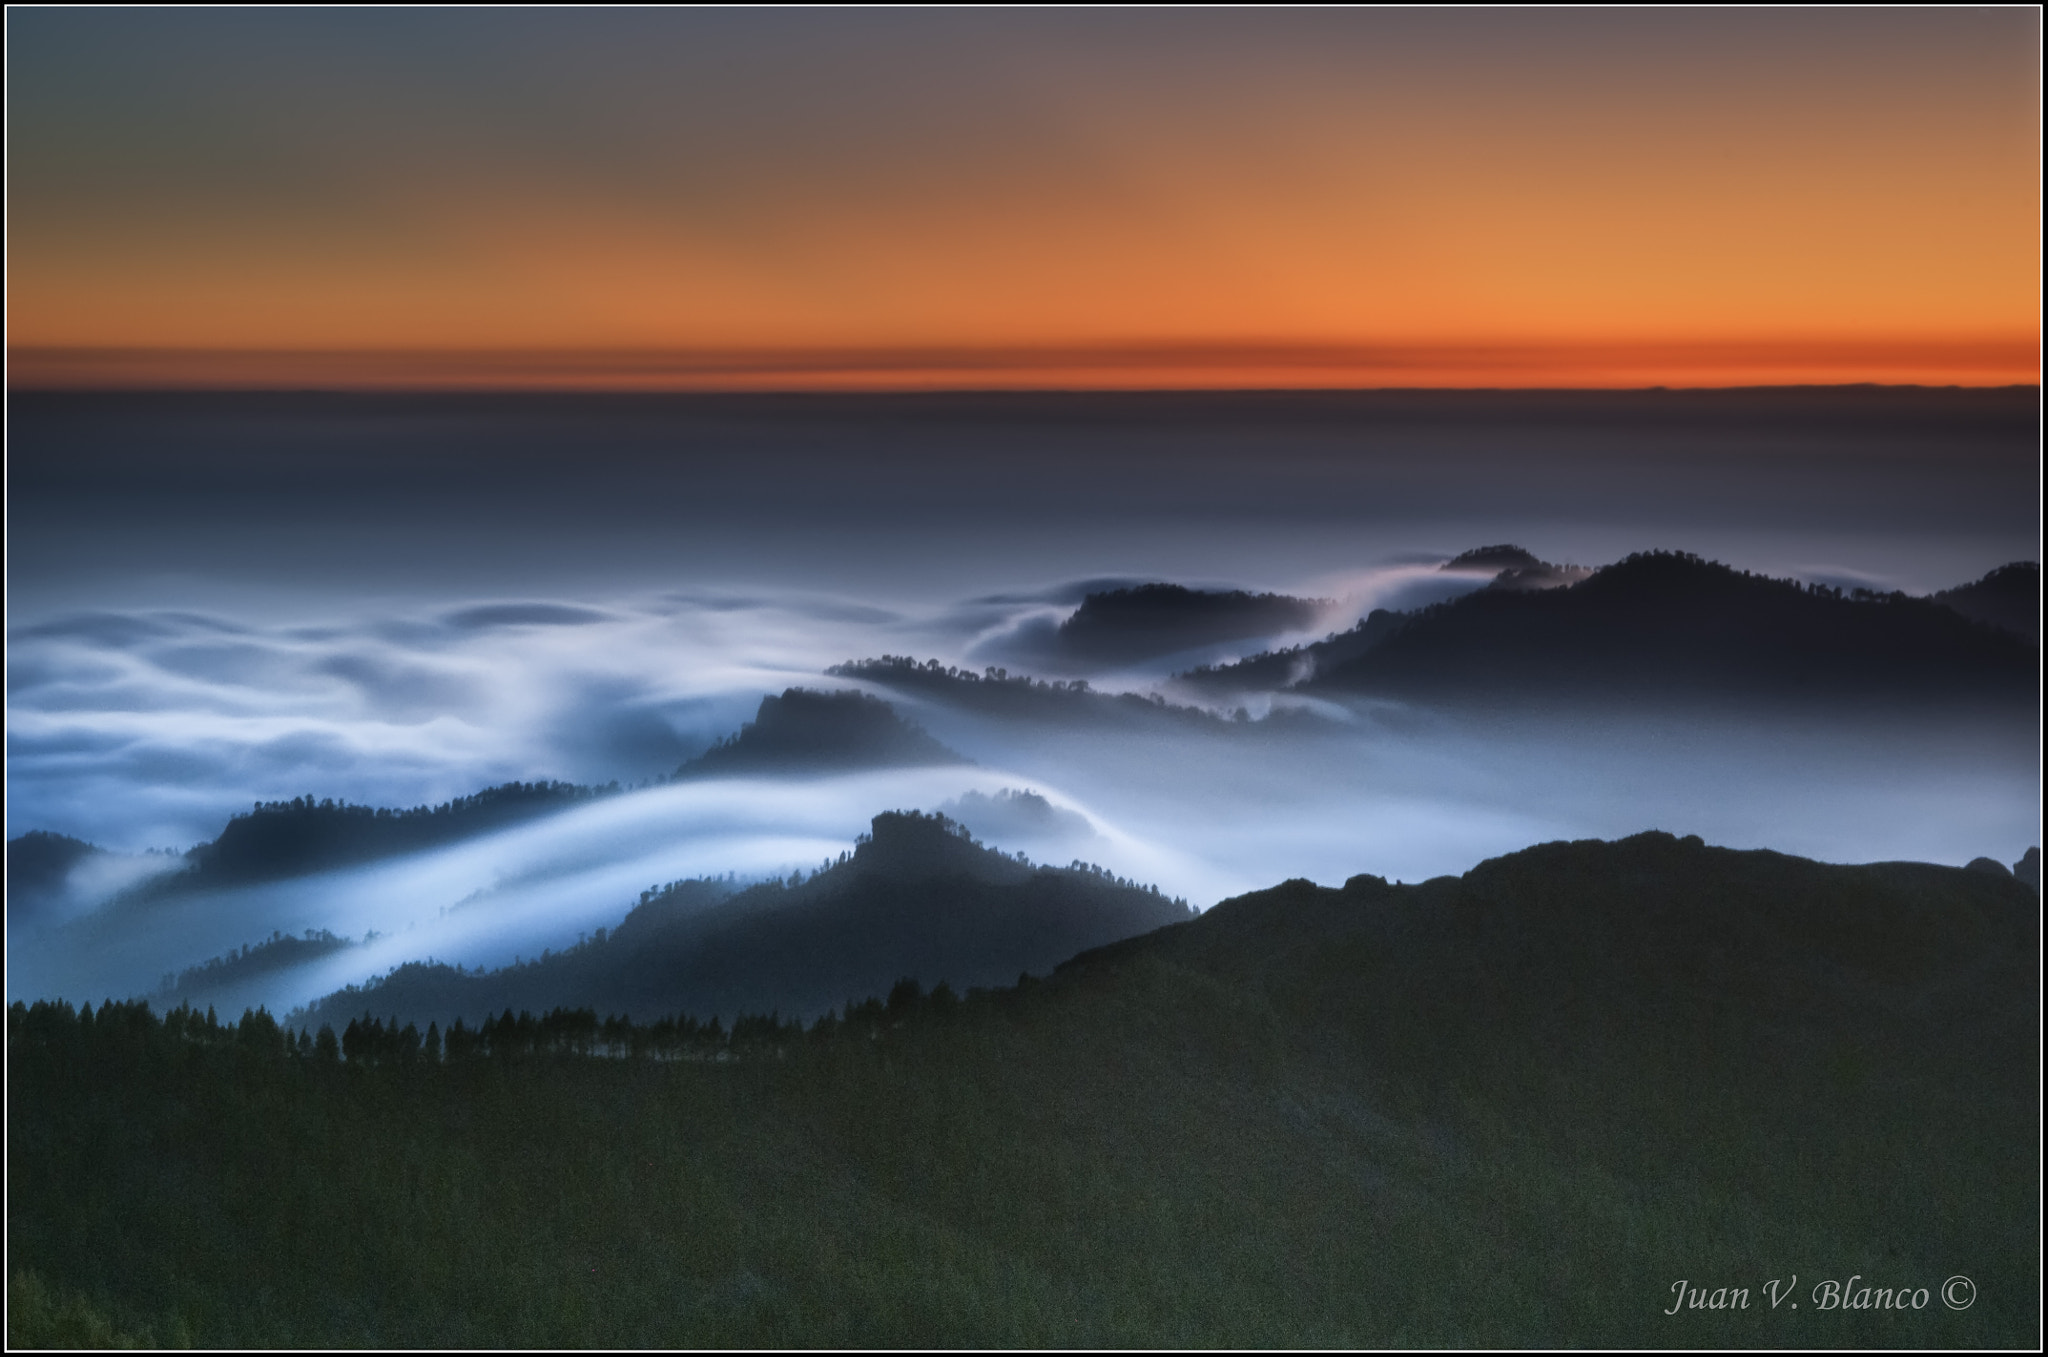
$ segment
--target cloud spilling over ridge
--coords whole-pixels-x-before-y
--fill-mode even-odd
[[[1730,846],[1766,846],[1832,860],[1917,859],[1962,863],[1987,848],[2013,857],[2036,830],[2039,803],[2030,760],[2005,731],[1940,731],[1888,744],[1863,732],[1570,724],[1509,730],[1366,717],[1308,739],[1034,729],[919,706],[914,715],[980,756],[981,765],[822,777],[749,777],[668,784],[587,803],[543,820],[408,857],[255,886],[113,905],[61,928],[10,931],[10,990],[83,996],[149,992],[169,972],[271,935],[321,929],[368,941],[264,982],[262,1002],[288,1006],[423,957],[474,966],[501,965],[619,922],[640,891],[660,882],[707,874],[779,875],[816,866],[844,851],[880,809],[923,807],[971,812],[987,840],[1057,864],[1076,856],[1202,905],[1292,876],[1333,883],[1361,871],[1413,882],[1533,843],[1677,826]],[[1019,808],[1017,791],[1045,803]]]
[[[884,676],[827,677],[828,665],[886,651],[968,662],[988,635],[1075,604],[1087,588],[1047,586],[923,608],[784,591],[687,588],[575,598],[455,598],[278,620],[233,610],[94,610],[38,617],[13,631],[9,675],[9,834],[50,829],[126,854],[210,839],[252,802],[311,796],[395,808],[437,803],[509,780],[649,784],[757,718],[764,696],[795,688],[865,688],[970,764],[847,774],[812,766],[713,770],[693,784],[661,783],[428,853],[256,887],[189,894],[151,908],[10,934],[9,985],[78,997],[147,992],[163,975],[271,935],[317,929],[372,942],[332,953],[280,979],[265,1001],[291,1004],[421,957],[494,966],[616,922],[647,885],[700,874],[788,873],[842,853],[881,810],[949,808],[996,846],[1058,863],[1077,856],[1201,905],[1294,876],[1334,883],[1361,871],[1413,881],[1546,840],[1625,836],[1652,827],[1834,860],[2016,858],[2038,833],[2039,791],[2032,733],[2004,725],[1733,724],[1612,714],[1598,722],[1535,710],[1489,723],[1393,701],[1273,700],[1283,719],[1247,722],[1049,689],[1040,715],[949,702],[943,686],[891,691]],[[1334,599],[1333,627],[1372,607],[1413,607],[1485,585],[1489,571],[1444,571],[1440,556],[1301,583],[1295,596]],[[96,862],[104,881],[67,881],[66,918],[162,861]],[[1097,686],[1144,688],[1180,661],[1172,655],[1123,669]]]
[[[832,597],[692,590],[590,602],[506,600],[281,624],[186,612],[80,612],[43,619],[13,632],[9,676],[9,835],[48,828],[120,850],[189,846],[253,801],[312,795],[394,807],[435,802],[505,780],[638,781],[668,773],[750,719],[762,695],[793,686],[834,687],[821,671],[854,655],[899,647],[962,657],[979,636],[1044,606],[1027,598],[912,614]]]
[[[260,800],[307,794],[392,806],[437,801],[498,781],[552,777],[584,782],[632,781],[668,772],[749,717],[762,692],[806,679],[874,621],[847,622],[801,600],[652,598],[602,610],[543,601],[472,604],[421,615],[389,615],[267,628],[184,614],[84,614],[49,620],[15,632],[10,677],[10,832],[53,827],[111,847],[182,846],[215,833],[225,815]]]
[[[154,989],[165,971],[183,968],[280,930],[290,934],[322,929],[367,942],[273,979],[265,1001],[288,1006],[368,978],[404,961],[428,957],[470,966],[500,966],[573,941],[579,932],[616,924],[642,889],[677,879],[734,873],[743,881],[815,867],[850,847],[879,807],[935,805],[1017,780],[977,768],[907,770],[791,781],[759,778],[716,779],[660,786],[588,804],[509,830],[382,862],[249,886],[109,904],[64,928],[20,931],[9,951],[9,984],[48,993],[138,994]],[[1199,873],[1119,834],[1093,840],[1099,858],[1188,880]]]

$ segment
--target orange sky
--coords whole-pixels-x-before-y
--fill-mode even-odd
[[[2034,11],[1649,13],[1451,11],[1169,15],[754,13],[379,15],[100,11],[94,21],[9,12],[9,384],[605,387],[1691,385],[1858,381],[1999,384],[2039,380],[2038,17]]]

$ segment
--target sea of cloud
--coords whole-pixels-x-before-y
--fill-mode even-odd
[[[900,652],[982,668],[1022,626],[1070,613],[1094,582],[936,607],[893,607],[799,592],[671,591],[593,599],[470,599],[382,612],[280,619],[173,610],[77,611],[16,628],[10,637],[7,835],[52,830],[119,851],[190,847],[254,801],[310,796],[384,806],[431,804],[510,779],[635,784],[663,776],[750,717],[762,696],[792,686],[843,687],[822,672],[842,660]],[[1340,579],[1322,628],[1206,648],[1108,675],[1108,686],[1140,689],[1191,663],[1225,660],[1344,628],[1375,606],[1415,606],[1476,587],[1484,578],[1410,562]]]
[[[1082,857],[1202,906],[1295,876],[1333,883],[1359,872],[1417,881],[1537,842],[1663,830],[1835,860],[2017,858],[2039,823],[2038,775],[2031,745],[1996,727],[1889,728],[1674,722],[1660,717],[1479,723],[1399,706],[1324,707],[1314,721],[1134,723],[1013,719],[875,689],[971,761],[968,767],[775,780],[665,781],[677,766],[750,718],[764,693],[846,685],[822,671],[843,660],[892,652],[976,666],[1033,619],[1058,619],[1100,580],[937,604],[888,604],[798,590],[664,591],[553,598],[456,597],[392,607],[311,607],[303,614],[98,609],[43,616],[10,635],[8,833],[53,830],[110,849],[73,873],[65,927],[10,927],[9,993],[123,994],[149,991],[165,974],[282,931],[325,929],[365,943],[276,979],[258,997],[284,1008],[419,958],[498,966],[617,922],[647,885],[698,875],[782,876],[838,855],[884,809],[976,806],[1007,788],[1034,792],[1062,816],[1059,835],[985,817],[985,838],[1055,863]],[[623,784],[623,793],[505,833],[310,879],[168,898],[97,928],[92,913],[122,887],[177,860],[143,852],[205,842],[253,802],[305,796],[392,807],[439,803],[507,780]],[[1319,625],[1338,630],[1375,606],[1419,607],[1484,582],[1414,560],[1304,581],[1296,593],[1334,600]],[[1190,660],[1184,653],[1106,675],[1098,686],[1142,690]],[[1315,637],[1302,632],[1204,649],[1209,662]]]

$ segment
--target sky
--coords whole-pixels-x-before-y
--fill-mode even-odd
[[[7,16],[9,385],[765,389],[979,387],[1671,386],[1859,382],[1995,385],[2039,380],[2039,12],[2016,7],[1960,10],[1088,12],[10,9]]]

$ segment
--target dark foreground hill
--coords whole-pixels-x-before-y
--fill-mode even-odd
[[[808,1019],[846,1002],[884,993],[901,977],[961,989],[1014,982],[1021,972],[1042,973],[1083,950],[1190,918],[1187,905],[1089,867],[1036,867],[975,843],[957,822],[909,812],[879,815],[851,853],[805,880],[774,881],[733,894],[719,882],[689,881],[649,894],[616,928],[565,952],[494,972],[465,972],[440,964],[411,963],[368,987],[347,989],[313,1005],[302,1021],[340,1027],[364,1013],[425,1026],[521,1009],[585,1008],[646,1019],[681,1011],[703,1017],[772,1012]]]
[[[1184,676],[1184,683],[1211,694],[1284,686],[1326,695],[1358,694],[1519,710],[1565,707],[1696,709],[1727,705],[1813,712],[1871,708],[1963,711],[2030,709],[2038,693],[2039,651],[2011,632],[1969,618],[1933,599],[1855,592],[1757,576],[1683,553],[1657,552],[1632,556],[1565,588],[1488,588],[1407,615],[1376,611],[1351,631],[1296,651]]]
[[[415,1046],[356,1042],[357,1058],[292,1043],[260,1016],[226,1028],[109,1005],[85,1025],[62,1006],[10,1010],[10,1340],[58,1343],[97,1333],[225,1346],[1175,1346],[2037,1347],[2039,1335],[2038,899],[2009,876],[1908,864],[1838,867],[1645,834],[1621,843],[1551,844],[1415,887],[1359,877],[1336,890],[1296,881],[1077,959],[1043,982],[941,1002],[908,991],[807,1031],[759,1022],[689,1043],[566,1018],[504,1027],[431,1060]]]

